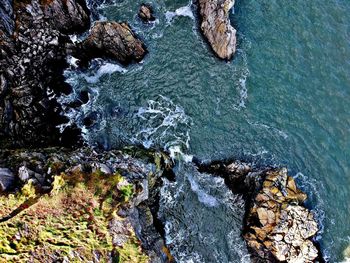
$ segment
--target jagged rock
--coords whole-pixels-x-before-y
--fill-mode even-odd
[[[96,22],[92,28],[89,35],[79,46],[74,56],[85,62],[93,58],[107,58],[116,60],[123,64],[127,64],[133,61],[141,61],[147,52],[142,41],[138,39],[132,31],[128,24],[124,23],[110,22]]]
[[[13,6],[12,0],[3,0],[1,1],[0,2],[0,30],[4,31],[9,35],[11,35],[13,31],[14,27],[13,15],[13,11],[12,4]]]
[[[5,168],[0,168],[0,193],[6,191],[10,190],[14,184],[15,178],[14,174],[9,169]]]
[[[21,146],[26,145],[34,146],[58,143],[62,136],[56,126],[68,121],[61,116],[61,107],[53,96],[49,98],[48,91],[50,88],[55,95],[59,95],[69,90],[63,76],[63,72],[67,65],[65,58],[67,54],[66,45],[70,40],[67,34],[81,32],[88,29],[90,22],[89,13],[84,0],[49,0],[15,1],[12,6],[12,1],[7,0],[0,3],[0,10],[4,9],[10,15],[0,20],[0,47],[1,53],[0,66],[0,139],[3,145]],[[5,31],[5,21],[11,20],[17,27]],[[74,136],[76,142],[80,137]],[[71,133],[72,137],[77,133]]]
[[[318,233],[318,226],[312,213],[307,209],[300,205],[305,201],[307,196],[297,188],[294,179],[287,175],[287,170],[283,168],[279,170],[273,170],[267,171],[261,189],[254,197],[247,218],[247,228],[244,236],[249,247],[265,262],[273,262],[277,261],[290,262],[313,262],[320,254],[317,248],[310,239]]]
[[[203,34],[206,38],[214,51],[219,58],[228,60],[231,59],[235,52],[236,48],[236,30],[231,26],[229,18],[229,10],[233,7],[235,0],[198,0],[198,4],[201,21],[201,29]]]
[[[140,7],[138,14],[138,15],[144,22],[148,22],[147,23],[155,20],[155,17],[153,15],[153,11],[152,7],[148,4],[142,4]]]
[[[68,0],[64,1],[60,0],[52,0],[49,4],[43,5],[42,9],[45,16],[50,17],[50,24],[62,33],[70,34],[78,32],[83,32],[89,27],[90,23],[90,12],[86,5],[85,1],[81,0]]]

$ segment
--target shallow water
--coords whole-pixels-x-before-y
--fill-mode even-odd
[[[196,13],[187,0],[157,0],[149,1],[155,6],[157,21],[151,25],[144,25],[136,16],[140,1],[119,0],[100,9],[101,15],[109,20],[128,21],[147,45],[149,53],[142,63],[124,68],[98,60],[87,72],[66,71],[67,79],[78,90],[89,89],[91,100],[80,112],[68,112],[73,120],[81,124],[83,118],[93,112],[98,121],[91,127],[84,129],[86,138],[107,148],[132,143],[168,149],[178,144],[183,151],[205,159],[236,157],[260,164],[286,165],[309,195],[309,206],[314,210],[323,227],[321,243],[324,253],[329,256],[331,262],[342,261],[342,252],[349,243],[350,235],[350,120],[349,116],[350,108],[350,47],[349,43],[350,31],[350,1],[332,0],[325,2],[295,0],[290,2],[273,0],[249,1],[237,1],[232,21],[238,31],[238,50],[233,61],[227,63],[216,59],[198,31]]]

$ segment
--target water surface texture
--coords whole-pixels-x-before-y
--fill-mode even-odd
[[[141,1],[123,0],[104,5],[100,10],[102,19],[128,21],[147,45],[149,53],[142,63],[124,68],[106,61],[96,61],[87,72],[66,71],[67,80],[78,90],[87,89],[91,94],[91,100],[81,111],[67,113],[83,127],[83,118],[91,116],[97,120],[92,126],[84,128],[86,139],[107,148],[133,143],[169,149],[178,145],[183,151],[197,156],[202,159],[215,159],[229,157],[239,158],[264,165],[287,166],[302,187],[309,195],[308,205],[313,209],[323,227],[321,243],[322,249],[332,262],[341,261],[343,249],[349,245],[350,233],[350,120],[349,116],[350,108],[350,44],[350,2],[345,0],[315,1],[296,0],[292,1],[265,0],[255,1],[249,0],[236,2],[232,22],[238,31],[238,50],[232,62],[222,62],[215,57],[199,32],[196,11],[187,0],[152,0],[157,20],[153,25],[144,25],[137,17],[137,11]],[[211,214],[210,207],[202,213]],[[226,247],[227,257],[231,248]],[[205,262],[212,262],[207,257]]]

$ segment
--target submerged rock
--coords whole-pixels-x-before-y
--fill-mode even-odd
[[[203,34],[216,54],[219,58],[228,60],[232,58],[236,50],[236,30],[231,26],[229,18],[229,10],[233,7],[235,0],[198,0],[199,13],[201,21],[201,29]]]
[[[153,8],[148,4],[142,4],[140,7],[138,14],[138,15],[143,21],[147,23],[155,20],[155,17],[153,15]]]
[[[252,204],[248,212],[247,219],[246,233],[244,235],[248,245],[264,262],[274,262],[277,260],[280,262],[314,262],[320,255],[318,249],[312,241],[311,238],[315,236],[318,231],[318,226],[313,215],[309,210],[302,206],[307,197],[304,193],[297,188],[294,179],[287,175],[287,169],[284,169],[267,171],[260,190],[252,200]]]
[[[78,47],[74,56],[80,59],[85,63],[93,58],[107,58],[116,60],[123,64],[127,64],[133,61],[141,61],[147,52],[143,42],[137,38],[127,23],[107,22],[96,22],[92,28],[89,35]]]

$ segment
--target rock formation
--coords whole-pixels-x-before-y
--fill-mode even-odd
[[[220,176],[224,178],[225,182],[234,193],[243,195],[246,202],[246,215],[243,235],[252,253],[251,258],[252,262],[323,262],[322,256],[317,245],[312,239],[317,233],[319,229],[312,213],[302,205],[307,198],[306,194],[298,189],[293,178],[287,175],[287,169],[273,169],[269,168],[265,169],[257,169],[243,162],[236,161],[234,162],[214,162],[208,165],[199,164],[200,170]]]
[[[262,188],[255,197],[251,208],[249,209],[247,219],[247,233],[243,236],[247,240],[248,246],[255,250],[259,257],[267,261],[271,260],[272,256],[279,261],[294,262],[313,262],[319,255],[319,251],[310,239],[315,236],[318,231],[318,226],[312,213],[307,209],[301,205],[305,201],[307,196],[297,188],[293,178],[287,175],[287,169],[281,169],[279,170],[273,170],[266,172]]]
[[[60,115],[60,106],[56,101],[54,97],[63,92],[67,94],[70,90],[69,86],[64,82],[63,71],[66,66],[66,44],[71,42],[66,34],[70,34],[88,29],[90,23],[89,14],[84,1],[63,1],[59,0],[45,1],[34,0],[30,2],[14,0],[13,21],[16,25],[12,30],[0,31],[1,38],[0,45],[1,54],[0,63],[0,138],[1,144],[20,145],[32,145],[53,143],[58,141],[59,135],[57,126],[65,121]],[[9,3],[6,8],[13,7]]]
[[[143,43],[135,35],[127,23],[107,22],[96,22],[92,28],[88,37],[81,43],[77,47],[77,52],[73,55],[83,61],[83,63],[97,57],[113,59],[118,61],[123,64],[127,64],[133,61],[141,61],[146,53],[146,49]]]
[[[79,139],[80,133],[74,126],[66,129],[62,135],[59,131],[58,125],[65,123],[67,119],[61,115],[61,106],[57,102],[56,97],[71,92],[71,87],[64,81],[63,72],[68,65],[66,61],[67,55],[75,54],[83,60],[83,64],[87,65],[90,59],[97,57],[114,59],[124,64],[134,61],[140,61],[146,52],[143,43],[137,39],[128,25],[124,23],[108,22],[97,22],[91,31],[91,35],[82,43],[76,45],[72,43],[68,35],[83,32],[89,28],[90,22],[90,13],[84,0],[52,0],[48,1],[38,0],[29,1],[7,0],[0,3],[0,14],[2,14],[0,23],[0,142],[3,146],[32,146],[65,144],[70,145],[76,144]]]
[[[148,4],[142,4],[140,7],[138,15],[142,21],[148,23],[155,20],[155,17],[153,15],[153,11],[152,7]]]
[[[236,30],[231,26],[229,18],[229,12],[234,4],[234,0],[198,0],[198,6],[201,23],[200,27],[203,34],[216,54],[219,58],[227,60],[231,59],[235,52],[236,48]]]

